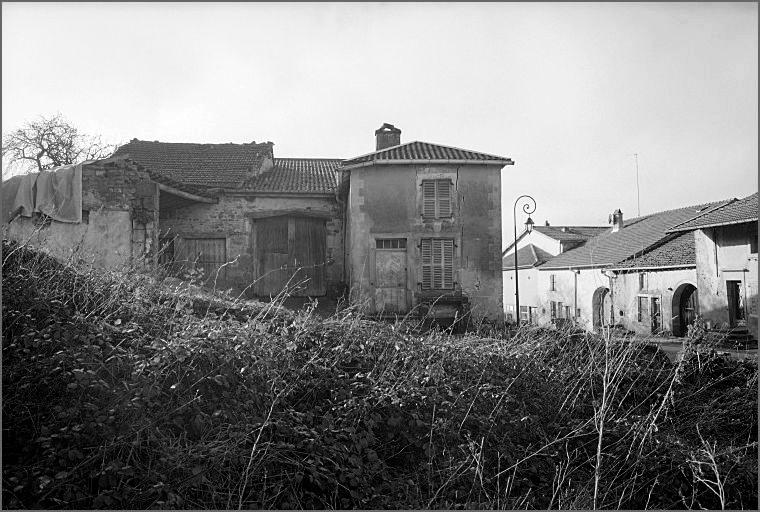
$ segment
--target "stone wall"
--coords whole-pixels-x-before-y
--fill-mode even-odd
[[[342,290],[344,253],[343,243],[342,214],[333,196],[257,196],[250,194],[228,193],[220,195],[216,204],[197,203],[170,210],[161,209],[160,220],[161,237],[200,238],[225,238],[227,260],[232,263],[226,267],[226,281],[224,286],[251,293],[249,285],[258,277],[253,274],[253,259],[255,254],[251,239],[253,224],[257,216],[290,214],[297,215],[321,214],[328,218],[326,223],[327,241],[327,258],[333,262],[325,267],[329,295],[336,295]]]
[[[82,197],[83,222],[77,224],[54,221],[43,222],[37,218],[19,217],[3,228],[7,237],[42,249],[59,259],[83,261],[94,266],[111,268],[145,262],[152,254],[157,242],[158,210],[158,190],[145,171],[141,171],[121,160],[105,160],[86,165],[82,169]]]

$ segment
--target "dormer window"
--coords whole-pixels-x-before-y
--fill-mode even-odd
[[[429,219],[450,218],[452,215],[452,184],[450,180],[446,179],[438,179],[434,180],[422,180],[422,218]]]

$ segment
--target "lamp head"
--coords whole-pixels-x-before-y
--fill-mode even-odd
[[[534,224],[533,220],[529,216],[525,223],[526,229],[528,234],[530,234],[532,231]]]

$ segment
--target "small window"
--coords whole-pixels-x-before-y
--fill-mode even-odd
[[[422,239],[420,247],[421,251],[422,275],[422,290],[428,290],[453,289],[453,273],[454,243],[454,239]]]
[[[639,290],[644,290],[646,287],[646,278],[645,280],[646,274],[642,272],[638,274],[639,284]]]
[[[558,302],[557,305],[557,317],[559,318],[563,318],[563,315],[564,307],[562,302]]]
[[[649,298],[645,296],[639,296],[638,299],[637,318],[638,322],[642,322],[648,314],[649,308]]]
[[[554,274],[552,274],[549,276],[550,280],[550,288],[549,286],[550,291],[556,291],[556,275]]]
[[[530,322],[530,310],[529,306],[520,306],[520,316],[522,323],[526,323]]]
[[[405,250],[407,241],[405,238],[395,238],[393,239],[376,239],[376,249],[395,250]]]
[[[551,307],[550,312],[550,316],[551,320],[553,320],[557,318],[557,302],[551,300],[550,305]]]
[[[423,218],[428,219],[447,218],[452,216],[452,204],[451,195],[453,187],[451,181],[447,179],[441,180],[422,180],[422,214]]]
[[[82,223],[87,224],[89,224],[90,211],[88,210],[82,210]]]

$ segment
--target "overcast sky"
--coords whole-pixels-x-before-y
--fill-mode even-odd
[[[274,141],[275,157],[353,157],[374,150],[374,130],[386,121],[402,129],[402,142],[420,140],[511,157],[516,164],[503,170],[503,246],[512,238],[512,207],[519,194],[530,194],[537,200],[536,223],[606,225],[609,213],[619,207],[629,219],[637,214],[634,153],[638,153],[641,214],[703,202],[749,195],[758,189],[758,7],[756,3],[638,3],[634,4],[464,3],[293,4],[111,3],[2,3],[2,128],[4,133],[40,115],[62,114],[83,131],[120,144],[134,138],[174,142],[227,142]]]

